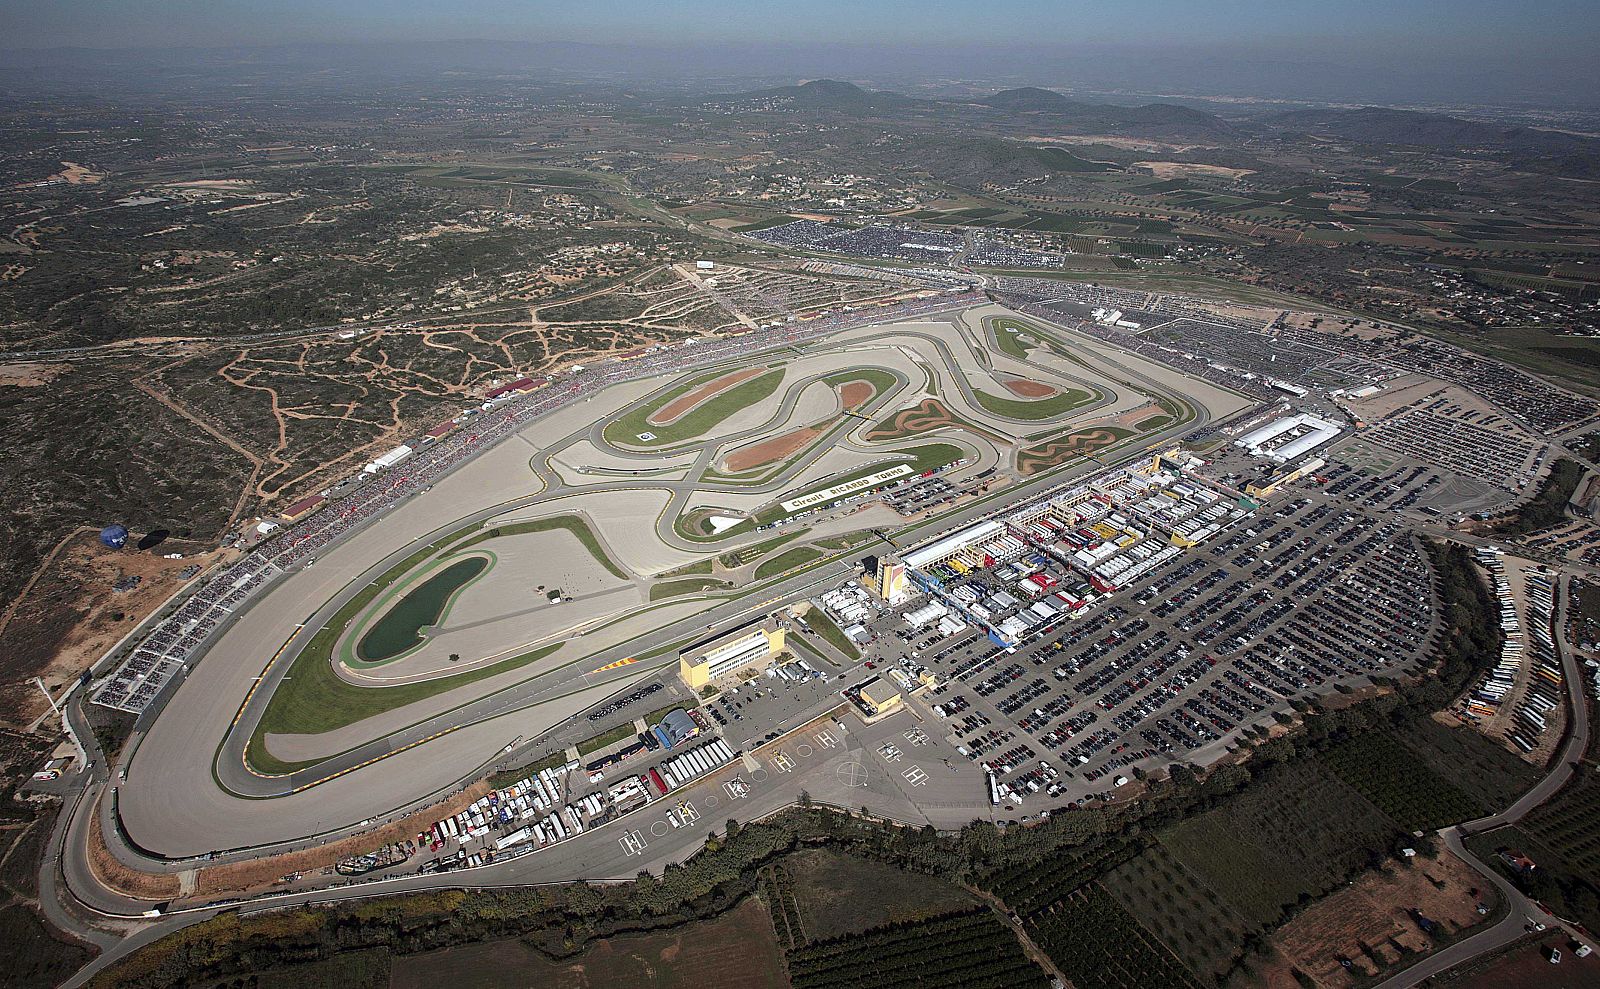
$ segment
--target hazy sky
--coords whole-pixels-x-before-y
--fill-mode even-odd
[[[895,44],[950,41],[989,42],[1234,45],[1304,50],[1329,42],[1370,46],[1400,52],[1445,49],[1492,54],[1512,46],[1530,53],[1545,45],[1558,55],[1576,55],[1600,41],[1593,0],[1063,0],[658,0],[116,0],[0,0],[0,47],[103,47],[268,44],[311,41],[401,41],[473,38],[643,43],[748,42]]]

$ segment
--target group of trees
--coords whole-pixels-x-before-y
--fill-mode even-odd
[[[1560,524],[1567,520],[1565,510],[1586,470],[1576,461],[1563,457],[1556,461],[1535,496],[1519,506],[1511,516],[1496,527],[1496,532],[1512,536],[1528,535]]]

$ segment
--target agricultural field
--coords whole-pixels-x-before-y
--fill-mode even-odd
[[[1163,844],[1157,843],[1105,874],[1100,885],[1148,930],[1156,933],[1190,971],[1202,977],[1223,975],[1230,970],[1243,950],[1243,943],[1251,928],[1216,892],[1188,870]]]
[[[930,989],[993,989],[1014,986],[1024,989],[1044,989],[1049,983],[1043,971],[1025,956],[1014,934],[987,908],[980,907],[921,920],[901,923],[827,940],[817,940],[788,953],[788,968],[793,989],[892,989],[903,986]]]
[[[759,899],[751,898],[722,916],[658,932],[618,936],[601,941],[574,956],[556,961],[519,940],[496,941],[452,948],[395,960],[390,989],[429,989],[445,984],[460,989],[515,989],[528,986],[618,986],[681,989],[710,985],[732,989],[786,989],[783,960],[773,936],[770,917]]]
[[[1556,853],[1566,869],[1578,876],[1600,876],[1600,781],[1591,767],[1584,766],[1575,781],[1562,790],[1554,800],[1531,811],[1518,825],[1522,830]]]
[[[1476,869],[1445,849],[1432,856],[1425,850],[1414,857],[1393,859],[1310,905],[1270,936],[1274,954],[1246,959],[1240,971],[1247,971],[1253,962],[1271,965],[1270,959],[1284,959],[1328,989],[1345,989],[1381,975],[1400,965],[1498,921],[1499,894]],[[1420,915],[1438,926],[1430,933],[1417,920]],[[1480,916],[1479,905],[1489,911]],[[1352,963],[1347,970],[1340,960]]]
[[[1325,751],[1319,758],[1334,774],[1365,797],[1405,831],[1430,831],[1479,816],[1486,810],[1485,805],[1412,756],[1411,752],[1387,733],[1374,730]]]
[[[1385,856],[1399,831],[1392,822],[1354,790],[1309,762],[1283,766],[1218,808],[1183,822],[1160,836],[1161,844],[1203,884],[1216,892],[1250,929],[1273,926],[1302,898],[1315,898],[1345,881],[1348,876]]]
[[[1203,985],[1146,928],[1097,883],[1067,896],[1047,909],[1030,915],[1025,923],[1033,940],[1045,951],[1077,989],[1145,989],[1156,985],[1176,989],[1199,989]]]
[[[1022,914],[1031,914],[1047,909],[1097,878],[1139,854],[1142,847],[1129,839],[1111,839],[1078,847],[1069,847],[1056,850],[1037,860],[1019,861],[988,872],[981,876],[978,884],[1002,899],[1012,910]]]
[[[1391,730],[1393,736],[1438,776],[1447,779],[1471,779],[1472,787],[1468,793],[1482,804],[1481,813],[1486,814],[1509,806],[1537,781],[1539,770],[1479,731],[1448,727],[1430,718],[1419,718]]]
[[[937,915],[968,909],[976,902],[970,893],[947,879],[909,872],[878,862],[825,849],[802,851],[786,858],[781,865],[793,903],[794,917],[806,940],[829,940],[880,927],[921,921]]]

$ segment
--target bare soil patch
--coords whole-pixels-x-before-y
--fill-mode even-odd
[[[104,845],[99,813],[89,807],[90,816],[87,840],[90,866],[97,878],[107,886],[131,896],[149,899],[170,899],[178,894],[180,886],[178,877],[173,874],[147,874],[129,868],[114,857]]]
[[[1059,465],[1075,458],[1086,456],[1114,445],[1126,437],[1126,433],[1106,428],[1087,428],[1070,433],[1060,438],[1023,449],[1018,455],[1017,468],[1022,475],[1029,476]]]
[[[1564,989],[1600,989],[1600,952],[1579,960],[1571,951],[1570,939],[1563,935],[1552,936],[1547,932],[1537,938],[1528,938],[1494,957],[1459,967],[1427,984],[1454,989],[1526,989],[1538,986],[1558,986]],[[1549,958],[1552,949],[1559,949],[1563,955],[1559,965],[1550,965]]]
[[[1169,179],[1195,176],[1224,178],[1235,180],[1254,173],[1251,169],[1235,168],[1206,164],[1169,161],[1141,161],[1133,164],[1133,168],[1144,168],[1159,179]]]
[[[1274,939],[1277,948],[1296,966],[1326,988],[1354,986],[1361,977],[1375,975],[1403,958],[1433,951],[1434,942],[1408,911],[1414,910],[1451,934],[1484,921],[1476,912],[1477,899],[1468,893],[1474,888],[1493,896],[1489,884],[1454,854],[1442,849],[1439,859],[1414,859],[1391,863],[1390,868],[1366,873],[1351,886],[1320,900],[1282,928]],[[1339,964],[1341,956],[1354,962],[1348,971]]]
[[[723,469],[733,474],[782,460],[802,450],[822,434],[826,426],[816,426],[797,429],[765,441],[738,450],[723,459]]]
[[[886,420],[879,421],[865,435],[865,440],[872,441],[895,439],[919,435],[947,428],[963,429],[1002,445],[1009,443],[1008,439],[996,433],[979,428],[956,418],[940,400],[927,397],[914,407],[899,410]]]
[[[43,387],[69,368],[65,364],[9,363],[0,365],[0,387]]]
[[[837,389],[842,406],[847,411],[851,411],[864,404],[871,399],[875,391],[874,387],[867,381],[848,381]]]
[[[655,426],[669,426],[704,402],[765,372],[765,367],[753,367],[723,375],[692,390],[669,403],[647,417],[646,422]]]
[[[393,967],[392,989],[432,989],[443,984],[462,989],[503,989],[532,986],[568,989],[595,987],[645,987],[693,989],[710,986],[719,989],[782,989],[788,985],[770,916],[759,899],[752,897],[721,916],[663,931],[600,940],[574,957],[554,961],[522,940],[511,940],[474,944],[411,956]]]
[[[1004,378],[1001,382],[1012,394],[1025,399],[1038,399],[1054,396],[1058,390],[1053,386],[1040,382],[1019,378]]]
[[[45,700],[31,679],[40,675],[53,693],[72,680],[182,586],[177,573],[191,565],[207,566],[217,553],[190,555],[198,545],[173,539],[155,548],[156,552],[142,552],[129,548],[115,552],[101,547],[93,531],[84,530],[68,538],[48,560],[11,609],[0,612],[0,723],[24,726],[45,712]],[[160,553],[184,552],[185,559],[167,560]],[[139,581],[123,593],[114,589],[121,582],[128,587],[136,577]]]
[[[283,855],[204,868],[198,873],[195,894],[206,897],[227,893],[254,892],[278,884],[282,878],[293,873],[308,873],[330,868],[342,858],[367,853],[380,847],[413,838],[436,821],[458,812],[491,790],[486,781],[480,781],[443,802],[414,813],[393,823],[334,842]]]

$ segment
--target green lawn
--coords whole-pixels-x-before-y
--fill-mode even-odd
[[[725,391],[706,401],[669,425],[655,426],[646,421],[652,414],[702,385],[735,372],[725,369],[700,376],[672,390],[658,400],[620,415],[604,427],[603,435],[608,442],[631,447],[662,448],[698,439],[733,414],[772,395],[786,376],[782,369],[771,370]],[[638,434],[655,433],[655,438],[648,441],[639,440]]]
[[[874,398],[890,390],[898,383],[898,379],[894,373],[884,368],[866,367],[856,367],[846,371],[836,372],[820,379],[830,385],[837,387],[851,381],[865,381],[874,387]]]
[[[758,580],[781,574],[819,559],[825,555],[823,551],[807,546],[803,546],[788,550],[764,562],[757,567],[755,576]]]
[[[627,580],[629,575],[606,554],[595,534],[586,521],[575,515],[562,515],[548,518],[507,524],[486,530],[464,541],[452,549],[457,552],[491,539],[507,536],[549,531],[560,529],[571,533],[584,546],[597,562],[609,572],[620,579]]]
[[[628,722],[589,738],[577,744],[576,748],[580,756],[587,755],[635,735],[636,731],[632,723]]]
[[[561,642],[458,675],[415,683],[384,687],[363,687],[349,684],[334,673],[330,651],[340,625],[334,623],[318,632],[296,659],[287,677],[278,685],[250,741],[246,762],[259,772],[279,774],[292,773],[315,763],[284,763],[271,755],[264,740],[268,734],[315,734],[340,728],[449,690],[528,665],[557,651]]]
[[[685,515],[681,514],[674,520],[674,530],[686,539],[696,542],[705,543],[717,542],[753,531],[756,523],[748,518],[720,532],[714,534],[690,528],[685,521]],[[728,514],[739,514],[731,512]]]
[[[877,538],[870,530],[858,530],[837,536],[816,540],[815,545],[825,549],[840,551],[871,541]]]
[[[831,618],[819,608],[812,608],[805,616],[806,624],[821,638],[850,660],[860,659],[860,651]]]
[[[490,775],[488,783],[495,788],[502,788],[531,777],[545,769],[554,769],[565,764],[567,760],[564,752],[555,752],[531,764]]]
[[[655,584],[650,590],[649,599],[652,601],[710,590],[726,589],[732,586],[729,582],[712,577],[688,577],[686,578],[666,581]]]
[[[986,319],[993,333],[997,348],[1003,353],[1020,360],[1026,360],[1031,350],[1041,344],[1035,343],[1023,343],[1020,339],[1020,335],[1028,335],[1040,340],[1044,335],[1040,329],[1032,324],[1021,320],[1005,317]]]
[[[705,559],[665,571],[659,575],[661,579],[693,575],[708,575],[713,571],[714,561],[710,559]]]
[[[720,559],[723,565],[730,569],[748,564],[784,544],[809,533],[810,528],[802,527],[795,531],[780,535],[746,547],[723,554]]]
[[[973,389],[979,405],[991,413],[1011,419],[1034,421],[1057,418],[1098,399],[1097,394],[1079,389],[1066,389],[1053,396],[1035,400],[1016,399],[997,396],[979,389]]]

